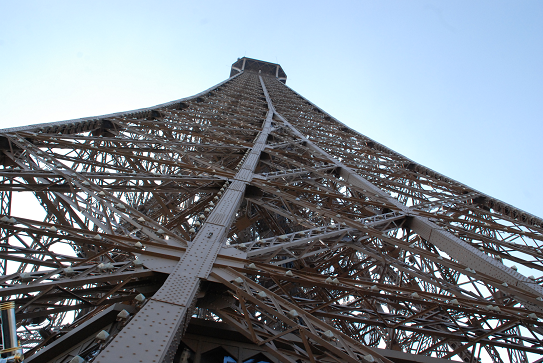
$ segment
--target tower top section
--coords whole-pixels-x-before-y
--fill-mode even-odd
[[[283,83],[286,83],[287,75],[279,64],[267,62],[250,58],[244,57],[242,58],[238,58],[238,60],[232,64],[230,76],[231,77],[239,73],[244,71],[248,71],[259,72],[263,74],[275,76],[280,81]]]

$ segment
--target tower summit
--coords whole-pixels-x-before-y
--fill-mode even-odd
[[[0,354],[10,362],[22,361],[37,363],[138,363],[287,362],[291,363],[378,362],[540,362],[543,355],[542,220],[414,162],[345,125],[285,85],[286,75],[280,65],[243,57],[233,63],[230,78],[196,95],[148,108],[102,116],[0,130],[0,210],[3,349]]]
[[[230,77],[234,76],[245,71],[248,72],[258,72],[265,75],[277,77],[276,78],[280,81],[285,84],[287,77],[281,66],[279,64],[271,63],[250,58],[245,57],[239,58],[236,62],[232,64],[231,70]]]

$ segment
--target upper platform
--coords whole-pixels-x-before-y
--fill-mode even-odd
[[[287,75],[279,64],[267,62],[251,58],[243,57],[244,58],[239,58],[236,62],[232,64],[230,76],[231,77],[243,71],[251,71],[260,72],[264,74],[275,76],[280,81],[283,83],[286,83]]]

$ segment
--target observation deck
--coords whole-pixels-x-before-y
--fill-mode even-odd
[[[231,77],[235,75],[244,71],[250,71],[259,72],[263,74],[275,76],[280,81],[283,83],[286,83],[287,75],[279,64],[267,62],[251,58],[243,57],[244,58],[239,58],[236,62],[232,64],[230,76]]]

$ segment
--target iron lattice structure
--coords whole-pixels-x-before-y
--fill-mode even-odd
[[[542,245],[543,220],[428,169],[349,128],[286,86],[286,75],[279,65],[243,58],[233,64],[231,78],[197,95],[151,108],[86,119],[1,130],[1,293],[3,300],[15,301],[19,335],[27,362],[71,362],[77,356],[91,362],[213,362],[187,338],[196,320],[211,333],[215,328],[239,335],[259,353],[253,361],[293,362],[438,362],[442,359],[497,362],[529,362],[543,356]],[[100,330],[107,330],[109,337],[94,338]]]

